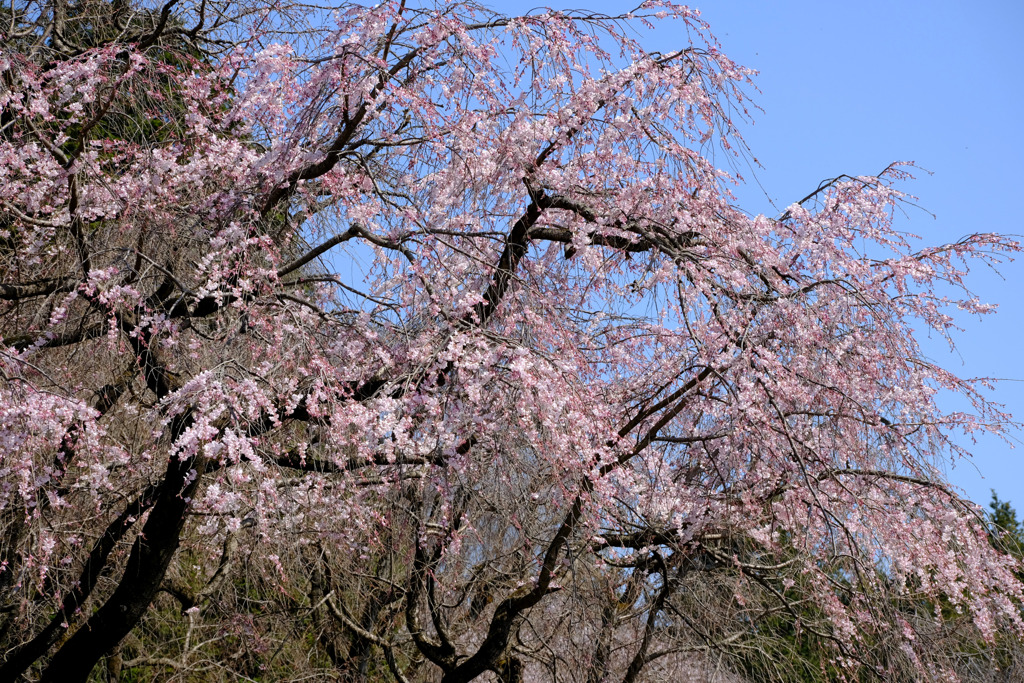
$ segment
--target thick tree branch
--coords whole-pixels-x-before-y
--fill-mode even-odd
[[[73,589],[63,596],[61,610],[39,634],[9,654],[0,669],[0,680],[17,680],[35,661],[44,656],[51,646],[63,635],[76,614],[91,594],[102,572],[106,569],[108,558],[116,545],[140,516],[154,504],[158,490],[156,486],[150,485],[136,498],[127,505],[120,515],[111,522],[94,546]]]
[[[75,277],[69,276],[61,278],[55,278],[22,284],[14,283],[0,283],[0,299],[14,301],[48,295],[60,292],[71,292],[81,281]]]

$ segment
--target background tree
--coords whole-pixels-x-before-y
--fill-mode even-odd
[[[990,504],[990,534],[994,544],[998,548],[1004,552],[1020,557],[1024,554],[1024,529],[1018,519],[1016,511],[1008,501],[1001,500],[993,489]]]
[[[1006,420],[973,387],[922,357],[910,323],[948,332],[946,305],[987,312],[967,291],[953,299],[935,289],[962,286],[968,259],[991,260],[1018,245],[993,233],[915,252],[891,223],[905,167],[828,180],[777,217],[749,216],[735,205],[713,156],[741,144],[732,117],[745,117],[747,72],[727,59],[693,11],[651,2],[627,17],[555,12],[508,19],[476,6],[345,5],[298,31],[298,7],[171,2],[158,7],[64,2],[11,5],[0,64],[0,274],[0,363],[2,679],[85,680],[105,656],[109,677],[209,678],[335,676],[363,680],[671,680],[716,666],[731,676],[884,678],[958,676],[964,653],[937,646],[954,612],[976,648],[1021,635],[1019,560],[992,547],[983,516],[944,485],[940,467],[953,429],[998,429]],[[677,52],[650,55],[626,33],[626,23],[673,19],[686,37]],[[976,414],[945,414],[933,400],[941,388],[970,398]]]

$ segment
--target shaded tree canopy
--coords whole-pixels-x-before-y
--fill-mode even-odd
[[[307,679],[426,681],[654,681],[716,676],[773,680],[966,678],[1009,661],[993,649],[1022,635],[1020,557],[991,541],[987,519],[946,484],[941,465],[959,454],[952,431],[999,431],[1008,420],[975,386],[924,357],[912,330],[951,331],[951,309],[988,313],[964,286],[969,261],[994,263],[1018,244],[991,232],[919,250],[893,224],[908,166],[826,180],[777,216],[751,215],[739,208],[715,159],[741,148],[752,73],[726,58],[696,11],[652,1],[623,16],[544,10],[511,19],[471,2],[310,7],[208,0],[137,6],[125,0],[16,0],[0,11],[0,647],[0,680],[85,681],[104,659],[108,675],[174,680]],[[630,28],[654,23],[679,33],[678,51],[649,54]],[[947,413],[934,400],[943,389],[965,396],[973,413]]]

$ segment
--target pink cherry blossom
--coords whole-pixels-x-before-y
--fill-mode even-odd
[[[29,31],[0,48],[0,519],[6,535],[0,565],[5,680],[29,673],[43,681],[82,680],[132,632],[147,633],[167,596],[179,602],[181,673],[229,633],[247,633],[255,653],[272,628],[239,605],[257,596],[295,618],[292,639],[317,613],[375,653],[396,679],[467,681],[490,672],[504,680],[587,677],[679,676],[702,667],[694,652],[740,657],[773,614],[786,613],[827,652],[821,661],[848,677],[905,664],[921,678],[955,674],[926,637],[952,613],[968,615],[980,642],[1024,634],[1019,562],[990,545],[981,513],[945,482],[943,464],[965,455],[950,438],[954,432],[1001,431],[1010,419],[984,397],[984,381],[959,378],[925,358],[911,333],[922,325],[953,338],[955,311],[992,312],[965,288],[969,265],[1010,258],[1020,245],[995,233],[918,251],[892,224],[913,168],[895,163],[874,176],[838,177],[776,216],[750,216],[737,206],[715,157],[738,149],[752,72],[727,59],[697,12],[665,2],[647,2],[627,18],[549,11],[507,19],[469,2],[412,8],[391,0],[372,7],[345,5],[297,36],[280,6],[221,4],[217,20],[199,3],[167,7],[110,35],[84,23],[81,46]],[[686,38],[678,53],[649,54],[624,26],[658,20]],[[964,395],[973,412],[948,414],[935,401],[940,390]],[[23,21],[57,22],[34,4]]]

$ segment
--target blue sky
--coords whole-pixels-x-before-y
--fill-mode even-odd
[[[922,243],[942,244],[974,232],[1024,233],[1018,202],[1024,199],[1024,4],[1017,0],[978,0],[970,4],[944,1],[862,0],[857,2],[714,0],[695,4],[730,58],[758,71],[755,122],[742,127],[744,137],[763,169],[736,168],[749,182],[738,193],[746,210],[771,214],[814,189],[821,180],[841,174],[872,174],[896,160],[914,161],[924,170],[904,189],[917,196],[925,211],[912,210],[899,227],[922,236]],[[999,313],[982,319],[961,317],[956,352],[950,353],[944,339],[921,339],[927,356],[960,375],[1002,378],[991,398],[1004,404],[1020,421],[1024,415],[1024,257],[1000,267],[1001,276],[979,266],[968,282],[983,301],[999,304]],[[1019,429],[1015,434],[1016,449],[995,438],[963,443],[976,455],[951,467],[949,478],[976,502],[987,505],[992,487],[1024,513],[1024,446]],[[643,38],[653,51],[677,49],[681,34],[669,22]],[[579,0],[550,6],[616,13],[630,10],[635,3]],[[537,3],[494,0],[486,4],[503,13],[521,13],[536,7]],[[945,398],[946,407],[962,407]]]

